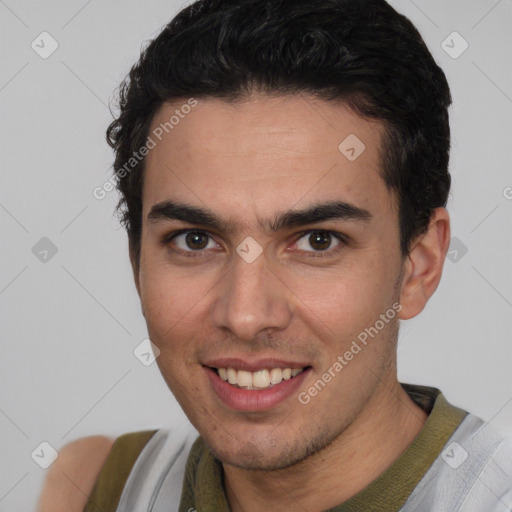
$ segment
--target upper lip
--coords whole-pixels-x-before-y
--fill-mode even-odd
[[[268,358],[248,361],[238,358],[220,358],[203,362],[203,365],[212,368],[232,368],[238,370],[242,370],[251,372],[255,372],[266,369],[281,368],[301,369],[310,366],[308,363],[293,361],[289,361],[273,358]]]

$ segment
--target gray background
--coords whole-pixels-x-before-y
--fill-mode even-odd
[[[0,278],[0,512],[33,511],[45,472],[30,456],[43,440],[58,448],[79,437],[100,433],[114,437],[128,431],[187,423],[155,365],[143,366],[132,350],[148,336],[129,267],[126,236],[112,212],[118,197],[114,191],[101,201],[94,198],[91,191],[109,178],[112,156],[103,136],[111,117],[108,107],[118,84],[138,56],[142,43],[154,37],[183,4],[174,1],[80,0],[56,1],[0,0],[0,110],[0,164],[1,172],[0,205],[1,255]],[[453,141],[451,165],[453,189],[448,207],[452,217],[453,242],[438,291],[420,316],[402,324],[399,345],[399,376],[402,381],[439,386],[451,402],[482,417],[507,433],[512,434],[512,275],[510,271],[512,259],[512,75],[510,57],[512,45],[512,2],[508,0],[395,0],[390,3],[414,22],[449,79],[454,99],[451,115]],[[58,42],[58,49],[44,60],[30,45],[45,30]],[[458,59],[448,55],[461,50],[461,41],[448,35],[457,30],[470,46]],[[45,236],[58,248],[41,262],[48,241],[39,242]]]

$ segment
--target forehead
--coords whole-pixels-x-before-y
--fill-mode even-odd
[[[270,217],[271,210],[280,211],[298,204],[303,207],[320,200],[346,200],[373,211],[392,207],[392,199],[381,177],[381,162],[379,151],[383,129],[382,124],[361,118],[341,103],[330,103],[305,95],[277,97],[259,95],[243,101],[229,102],[219,99],[197,99],[194,107],[183,107],[192,103],[186,99],[163,104],[152,120],[149,134],[156,144],[146,158],[143,200],[144,218],[153,204],[170,199],[181,200],[239,217],[241,221],[251,222],[248,216],[256,214],[258,219]]]

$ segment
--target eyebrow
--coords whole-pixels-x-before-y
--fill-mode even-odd
[[[369,211],[347,202],[341,201],[330,201],[310,206],[301,210],[291,210],[277,215],[273,220],[266,223],[260,221],[260,225],[265,231],[274,232],[289,228],[332,220],[353,221],[369,223],[373,217]],[[236,231],[238,226],[225,220],[209,209],[190,205],[175,201],[167,200],[153,205],[148,215],[148,221],[152,224],[169,220],[178,220],[207,227],[222,232],[230,233]]]

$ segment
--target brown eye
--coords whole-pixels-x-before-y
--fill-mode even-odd
[[[309,238],[309,242],[312,247],[317,250],[324,250],[328,249],[331,243],[331,235],[326,232],[315,232],[310,234]]]
[[[172,233],[164,237],[163,242],[166,245],[176,248],[182,253],[192,253],[196,252],[199,253],[206,252],[202,249],[214,249],[219,247],[214,240],[207,232],[190,230],[185,230]]]
[[[186,234],[185,241],[188,248],[196,250],[205,248],[208,243],[208,237],[205,233],[199,232],[190,232]]]
[[[296,243],[295,244],[295,248],[307,255],[313,257],[325,257],[333,255],[339,251],[346,242],[344,236],[336,232],[323,230],[310,230],[300,233]]]

